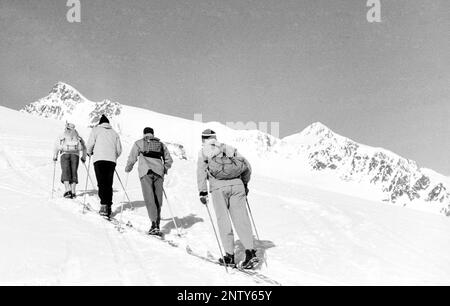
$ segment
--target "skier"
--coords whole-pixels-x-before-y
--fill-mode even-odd
[[[66,123],[64,133],[58,137],[55,143],[53,161],[57,162],[59,153],[61,153],[61,168],[62,172],[61,177],[61,181],[65,187],[64,197],[72,199],[76,197],[76,186],[78,183],[78,169],[80,157],[79,156],[81,151],[82,153],[81,161],[85,164],[86,158],[86,146],[84,140],[79,135],[75,128],[75,125],[71,123]]]
[[[246,198],[249,190],[247,186],[250,180],[251,174],[251,167],[249,163],[235,148],[217,141],[216,133],[208,128],[202,134],[202,148],[199,153],[197,171],[197,177],[200,200],[202,204],[208,205],[208,190],[207,181],[209,181],[209,191],[212,197],[214,207],[216,214],[220,237],[226,253],[226,255],[218,261],[224,265],[235,266],[234,251],[234,236],[231,221],[232,221],[239,237],[245,248],[246,257],[241,266],[246,269],[251,269],[259,262],[254,248],[253,235],[249,216],[246,207]]]
[[[89,156],[93,156],[94,169],[98,184],[98,192],[101,202],[100,215],[107,217],[111,217],[111,210],[113,194],[113,182],[116,164],[118,158],[122,152],[122,147],[119,135],[114,130],[110,124],[108,118],[103,114],[98,124],[91,132],[87,145],[87,153]]]
[[[138,167],[139,176],[141,183],[142,190],[148,214],[151,221],[151,227],[148,233],[151,235],[156,235],[161,236],[160,226],[161,214],[161,209],[163,202],[163,189],[164,175],[166,175],[171,167],[173,162],[172,158],[166,146],[159,139],[154,136],[154,130],[147,126],[143,131],[143,138],[135,142],[130,152],[125,170],[126,173],[130,173],[135,163],[139,160]]]

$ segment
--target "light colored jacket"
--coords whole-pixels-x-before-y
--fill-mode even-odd
[[[71,150],[66,148],[65,147],[64,145],[65,135],[63,134],[56,139],[54,146],[54,158],[55,160],[58,156],[60,152],[62,154],[60,155],[69,154],[74,154],[79,156],[81,151],[82,153],[82,158],[86,160],[86,155],[87,151],[86,149],[86,145],[83,139],[82,138],[78,136],[78,149]]]
[[[164,143],[162,143],[163,151],[163,158],[161,159],[148,157],[141,155],[144,150],[144,139],[139,139],[141,140],[136,141],[131,150],[128,158],[127,165],[125,170],[127,173],[132,171],[134,164],[139,160],[138,166],[139,178],[141,178],[148,174],[149,170],[151,170],[155,173],[162,177],[166,174],[173,164],[173,160],[171,156],[169,151]],[[159,141],[159,138],[154,137],[152,138]]]
[[[122,152],[122,147],[119,135],[114,131],[109,123],[103,123],[93,128],[90,135],[87,145],[87,154],[92,155],[94,163],[98,161],[110,161],[116,163],[118,158]]]
[[[225,144],[225,152],[235,152],[236,157],[243,159],[248,169],[242,174],[240,178],[233,179],[227,180],[218,180],[211,176],[208,172],[208,159],[215,155],[218,149],[223,145],[214,139],[207,139],[203,144],[203,146],[199,153],[198,157],[197,168],[197,178],[198,188],[199,192],[208,192],[207,180],[209,183],[209,192],[225,187],[229,186],[242,185],[246,185],[249,183],[251,176],[251,166],[247,159],[246,159],[233,147]]]

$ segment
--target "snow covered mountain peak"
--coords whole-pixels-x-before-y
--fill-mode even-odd
[[[301,132],[300,131],[300,135],[305,136],[313,136],[311,135],[318,136],[323,136],[330,137],[334,134],[332,130],[322,123],[320,122],[317,122],[313,123],[307,127]]]
[[[328,127],[320,122],[315,122],[308,126],[300,132],[286,137],[282,139],[283,143],[286,143],[290,145],[300,146],[305,145],[313,145],[316,143],[318,143],[338,137],[339,138],[345,138],[335,133]]]
[[[278,151],[286,157],[294,162],[298,160],[314,171],[323,173],[329,177],[336,177],[343,181],[352,182],[376,191],[381,200],[392,203],[396,203],[407,206],[417,202],[424,202],[436,207],[441,213],[450,214],[450,187],[445,177],[434,172],[419,168],[414,161],[407,159],[385,149],[367,146],[337,134],[321,123],[314,123],[300,133],[284,138]]]
[[[78,104],[85,103],[89,101],[81,95],[78,91],[68,84],[61,82],[57,82],[52,88],[47,96],[37,101],[26,106],[22,111],[47,118],[51,118],[59,120],[67,119],[66,117],[72,113]]]
[[[53,93],[62,100],[71,100],[79,102],[81,102],[86,99],[81,95],[79,91],[78,91],[73,87],[63,82],[59,81],[53,86],[53,87],[50,92],[51,95]]]
[[[24,107],[21,111],[32,114],[37,116],[59,120],[64,120],[81,124],[84,126],[93,126],[98,122],[102,114],[105,114],[108,118],[113,119],[120,114],[122,107],[120,103],[109,101],[111,100],[106,99],[100,102],[93,102],[84,97],[80,92],[73,87],[63,82],[59,81],[52,88],[47,96]],[[117,128],[121,127],[115,126]]]

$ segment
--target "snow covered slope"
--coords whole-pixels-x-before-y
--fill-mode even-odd
[[[415,162],[401,157],[385,149],[369,147],[337,134],[321,123],[313,123],[300,133],[281,139],[259,131],[234,130],[216,122],[205,124],[162,114],[105,100],[97,103],[88,100],[74,88],[59,81],[52,89],[48,96],[26,106],[22,111],[38,116],[73,122],[79,127],[87,127],[95,125],[103,112],[111,118],[112,124],[126,140],[132,141],[140,137],[144,126],[150,126],[154,128],[158,137],[166,141],[172,154],[185,159],[195,159],[200,146],[199,135],[204,128],[212,128],[218,133],[221,140],[236,146],[245,155],[251,159],[255,169],[260,175],[276,175],[288,182],[297,181],[314,184],[324,189],[337,191],[375,201],[381,201],[426,211],[450,215],[450,184],[447,178],[431,170],[419,168]]]
[[[80,203],[60,199],[63,189],[58,180],[60,169],[56,168],[56,199],[51,199],[53,168],[51,158],[54,139],[65,124],[61,121],[41,118],[0,107],[0,217],[0,284],[17,284],[60,285],[79,284],[150,285],[263,285],[268,283],[260,278],[243,275],[232,271],[228,274],[222,268],[185,253],[186,246],[202,256],[219,256],[206,209],[198,201],[195,177],[195,160],[176,158],[172,169],[165,181],[165,188],[178,225],[184,234],[184,238],[178,238],[166,203],[163,209],[162,228],[168,238],[178,243],[179,247],[173,247],[154,239],[146,237],[128,228],[120,235],[111,224],[93,214],[82,214]],[[256,173],[253,177],[249,199],[262,241],[257,242],[259,256],[267,256],[268,267],[262,266],[258,272],[283,285],[378,284],[431,284],[450,285],[450,242],[448,238],[450,223],[446,217],[373,202],[297,182],[287,182],[276,177],[269,177]],[[137,174],[134,170],[129,177],[127,187],[134,209],[126,202],[124,206],[123,220],[132,222],[136,229],[148,230],[149,224]],[[124,197],[116,178],[114,188],[114,211],[118,213]],[[98,208],[98,200],[90,183],[85,198],[92,207]],[[80,164],[79,200],[83,199],[86,169]],[[128,152],[135,137],[123,135],[124,153]],[[118,171],[124,181],[126,177],[123,171],[126,155],[119,158]],[[238,259],[243,259],[242,243],[238,242],[236,250]],[[80,127],[81,136],[87,137],[90,128]]]

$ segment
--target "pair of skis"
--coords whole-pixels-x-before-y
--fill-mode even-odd
[[[131,229],[136,232],[146,237],[150,237],[164,243],[176,248],[180,248],[180,244],[175,241],[170,239],[166,239],[164,235],[160,236],[154,235],[149,235],[148,232],[136,227],[129,221],[125,222],[121,221],[114,217],[106,217],[102,216],[88,203],[86,203],[84,212],[86,212],[100,217],[104,220],[114,225],[114,226],[118,231],[120,233],[124,233],[126,229]],[[270,285],[281,286],[281,284],[267,276],[264,275],[254,270],[245,269],[237,265],[232,266],[228,266],[234,271],[241,274],[251,278],[258,283],[265,283]],[[223,266],[218,259],[213,257],[209,252],[207,256],[203,256],[197,253],[193,250],[187,245],[185,249],[186,253],[191,256],[195,257],[206,262],[220,266]],[[79,203],[79,205],[83,205],[83,203],[75,199],[70,200]]]
[[[256,283],[264,283],[276,286],[281,286],[281,284],[275,280],[257,271],[253,270],[244,269],[238,265],[231,265],[233,266],[228,265],[227,267],[232,268],[232,271],[235,271],[253,279]],[[214,264],[220,266],[224,266],[218,260],[218,259],[212,256],[209,252],[207,256],[203,256],[195,252],[188,246],[186,248],[186,252],[190,255],[209,263]]]

